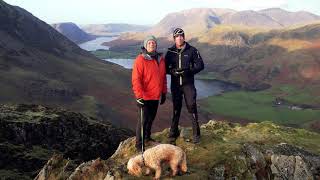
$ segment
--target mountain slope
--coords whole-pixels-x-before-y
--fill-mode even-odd
[[[192,132],[191,128],[182,128],[181,134],[177,141],[177,146],[181,147],[186,153],[187,159],[188,173],[177,176],[173,179],[280,179],[315,179],[319,178],[320,158],[319,134],[300,129],[286,128],[268,122],[247,124],[246,126],[222,122],[210,121],[208,123],[201,126],[202,136],[200,144],[196,145],[189,141],[192,136]],[[51,178],[73,179],[82,178],[89,178],[94,180],[107,178],[124,179],[150,179],[150,176],[143,175],[140,177],[134,177],[128,174],[126,167],[129,158],[138,154],[134,149],[134,138],[129,138],[120,144],[116,152],[107,160],[96,159],[81,165],[76,169],[62,172],[60,169],[68,162],[61,157],[53,157],[42,170],[36,179],[40,179],[45,175]],[[167,143],[168,128],[161,132],[153,134],[154,138],[162,143]],[[161,178],[171,178],[168,166],[162,168],[162,174]],[[54,161],[63,162],[59,165]]]
[[[202,111],[208,111],[211,117],[219,116],[236,121],[257,122],[268,120],[287,126],[304,128],[319,132],[320,128],[319,124],[320,90],[320,55],[319,51],[320,33],[320,24],[312,24],[305,26],[291,29],[275,30],[269,31],[242,27],[218,26],[202,36],[197,40],[190,41],[194,46],[198,48],[205,62],[205,70],[197,77],[205,79],[216,79],[241,84],[243,88],[240,92],[226,93],[220,96],[210,97],[198,104],[203,107]],[[278,104],[277,99],[282,99],[283,101]]]
[[[100,60],[96,58],[88,52],[81,49],[75,44],[48,25],[23,9],[18,7],[11,6],[0,0],[0,19],[1,23],[0,30],[0,82],[1,88],[0,103],[29,103],[42,104],[55,107],[60,106],[80,112],[84,112],[95,117],[112,120],[118,125],[122,124],[121,120],[125,121],[126,125],[130,124],[130,120],[134,124],[134,115],[136,110],[132,99],[127,97],[132,97],[131,89],[127,86],[130,82],[130,72],[123,69],[119,66]],[[133,104],[124,110],[123,105]],[[120,100],[119,103],[114,104],[115,100]],[[116,81],[113,77],[117,77]]]
[[[78,44],[95,39],[95,37],[91,35],[88,34],[79,28],[76,24],[72,23],[58,23],[50,25],[57,30],[59,32],[68,38],[72,41]]]
[[[192,41],[199,49],[206,61],[207,67],[205,71],[210,72],[217,72],[220,78],[225,79],[233,80],[241,83],[245,86],[255,85],[264,83],[275,84],[283,83],[287,84],[296,84],[300,86],[311,86],[318,90],[317,84],[320,80],[320,65],[318,60],[320,56],[319,52],[320,32],[320,28],[319,23],[298,28],[273,31],[251,31],[250,29],[224,28],[224,30],[213,30],[199,38],[199,41]]]
[[[255,11],[251,11],[247,10],[249,11],[242,11],[230,14],[224,17],[222,21],[222,24],[233,25],[239,25],[253,27],[257,27],[270,28],[270,29],[274,28],[278,28],[282,26],[282,25],[270,17],[268,16]]]

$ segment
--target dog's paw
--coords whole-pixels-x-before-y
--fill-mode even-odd
[[[145,173],[146,176],[149,176],[151,173],[151,169],[150,168],[146,168]]]

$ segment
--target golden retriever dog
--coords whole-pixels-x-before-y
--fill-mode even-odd
[[[164,163],[168,163],[169,164],[172,171],[172,176],[175,176],[178,172],[180,170],[185,173],[187,170],[186,154],[185,153],[181,148],[170,144],[160,144],[146,150],[143,154],[144,160],[144,164],[143,161],[142,154],[140,154],[132,158],[128,161],[127,167],[129,174],[136,176],[141,176],[143,166],[147,167],[146,168],[146,174],[149,175],[152,168],[155,172],[155,179],[160,179],[162,169],[161,165]]]

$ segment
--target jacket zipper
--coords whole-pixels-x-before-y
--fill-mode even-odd
[[[180,69],[182,67],[182,63],[181,59],[182,49],[181,52],[177,53],[179,52],[168,50],[169,51],[175,53],[179,55],[179,59],[178,66]],[[182,76],[179,76],[179,81],[180,81],[179,83],[182,87],[182,83],[183,81]]]
[[[181,70],[181,53],[179,53],[179,67]],[[182,76],[181,75],[179,76],[180,84],[182,87]]]

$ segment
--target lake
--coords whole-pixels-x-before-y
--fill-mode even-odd
[[[111,41],[117,38],[118,37],[99,37],[95,39],[90,41],[84,42],[86,43],[79,44],[80,48],[81,48],[88,51],[94,51],[100,49],[108,50],[109,48],[110,47],[101,45],[102,43]]]
[[[200,99],[205,98],[209,96],[217,95],[227,91],[232,91],[237,90],[240,88],[239,87],[233,84],[220,81],[216,80],[200,80],[196,79],[195,81],[195,85],[197,90],[197,99]],[[127,69],[132,69],[133,64],[134,60],[132,59],[103,59],[103,60],[117,64]],[[169,93],[170,91],[170,87],[171,79],[169,75],[167,75],[168,89]]]

